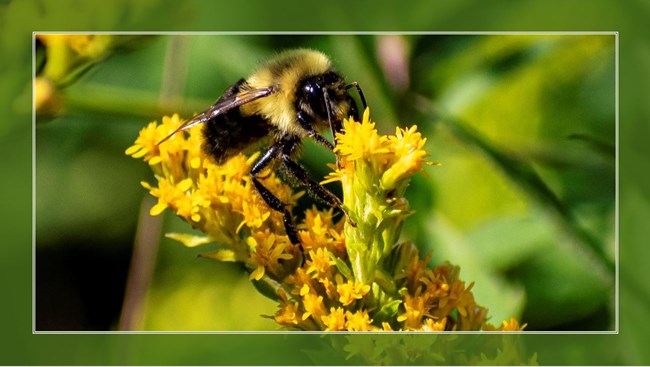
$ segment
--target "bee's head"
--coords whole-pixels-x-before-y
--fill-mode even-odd
[[[341,119],[347,115],[351,107],[351,98],[347,92],[344,78],[339,74],[333,71],[328,71],[325,73],[313,76],[303,79],[299,84],[296,93],[296,107],[310,115],[317,120],[323,121],[328,119],[327,104],[329,100],[329,108],[334,118]]]

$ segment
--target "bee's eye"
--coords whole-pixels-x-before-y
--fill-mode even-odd
[[[322,91],[322,82],[316,78],[312,78],[304,82],[302,89],[304,97],[308,100],[310,104],[319,104],[323,98]]]
[[[311,83],[307,83],[303,86],[303,90],[306,94],[310,95],[315,93],[315,85]]]

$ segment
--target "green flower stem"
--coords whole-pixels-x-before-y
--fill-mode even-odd
[[[346,223],[345,230],[347,249],[355,279],[363,284],[369,284],[374,281],[375,271],[396,242],[398,238],[402,220],[401,217],[402,211],[394,207],[397,202],[403,206],[405,199],[394,200],[378,185],[380,173],[368,162],[364,160],[358,160],[355,164],[355,176],[343,178],[349,182],[343,184],[347,189],[344,196],[344,205],[348,208],[356,226]]]

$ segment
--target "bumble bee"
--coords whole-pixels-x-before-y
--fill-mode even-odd
[[[355,101],[347,92],[352,87],[356,88],[364,107],[367,103],[357,82],[347,84],[343,76],[334,70],[329,59],[322,52],[306,49],[298,49],[282,52],[265,64],[246,79],[241,79],[227,89],[221,97],[210,107],[187,121],[175,131],[157,144],[160,144],[179,131],[186,130],[198,124],[204,124],[202,128],[203,141],[202,150],[219,164],[264,139],[269,140],[268,147],[251,169],[252,183],[262,198],[272,209],[282,213],[286,232],[292,244],[300,244],[292,218],[284,203],[268,190],[258,179],[260,172],[272,163],[279,164],[289,180],[305,186],[311,195],[324,202],[339,209],[348,217],[339,198],[317,182],[311,180],[305,168],[294,160],[303,138],[310,137],[333,152],[334,145],[318,132],[328,127],[334,136],[340,131],[344,117],[352,116],[358,119],[358,111]]]

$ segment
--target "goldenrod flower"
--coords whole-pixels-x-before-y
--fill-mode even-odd
[[[345,315],[346,319],[345,328],[349,331],[366,331],[376,329],[372,324],[373,321],[368,314],[368,310],[357,310],[356,312],[346,311]]]
[[[75,77],[75,71],[78,67],[82,69],[102,59],[114,46],[116,41],[116,37],[112,35],[54,34],[39,34],[35,37],[46,46],[45,50],[46,54],[46,63],[43,70],[39,76],[46,79],[56,85],[62,85],[69,79]],[[37,94],[37,99],[42,97]]]
[[[267,229],[263,232],[256,232],[247,238],[247,243],[251,249],[251,255],[249,263],[257,267],[251,275],[251,279],[260,280],[266,271],[270,271],[272,275],[277,278],[283,276],[284,268],[280,262],[283,260],[288,260],[293,258],[288,249],[290,243],[287,236],[278,237]]]
[[[278,312],[275,316],[275,321],[283,325],[297,325],[300,318],[299,315],[299,306],[297,302],[291,302],[289,303],[284,303]]]
[[[77,54],[82,57],[92,58],[96,59],[102,57],[106,52],[113,45],[115,36],[109,35],[85,34],[38,34],[36,38],[42,41],[46,46],[51,47],[62,45],[64,45]]]
[[[343,188],[343,202],[356,226],[345,225],[346,246],[353,268],[354,274],[360,282],[367,283],[372,281],[376,265],[382,261],[396,243],[402,222],[408,214],[408,205],[403,196],[410,177],[421,169],[422,165],[429,164],[423,160],[428,154],[422,149],[426,141],[414,126],[408,129],[397,129],[395,136],[380,136],[371,121],[367,108],[360,123],[350,119],[344,121],[343,132],[337,135],[337,144],[334,151],[340,156],[339,168],[327,177],[324,182],[341,181]]]
[[[35,78],[34,83],[34,107],[38,116],[54,116],[62,109],[62,98],[59,91],[50,79],[40,76]]]
[[[436,332],[445,331],[446,329],[447,318],[442,318],[441,320],[437,321],[431,318],[426,318],[422,326],[422,331]]]
[[[427,154],[423,147],[426,141],[417,130],[417,126],[413,126],[407,129],[396,128],[396,136],[389,136],[389,142],[392,143],[393,159],[391,166],[387,168],[381,176],[381,189],[388,191],[395,189],[398,184],[419,171],[426,162],[424,160]]]
[[[439,331],[452,330],[522,330],[515,318],[505,322],[498,328],[486,323],[487,310],[477,304],[472,293],[473,284],[467,285],[459,277],[460,269],[446,262],[430,269],[431,255],[421,257],[416,246],[409,242],[397,243],[402,223],[411,212],[404,194],[410,178],[426,164],[425,140],[415,127],[397,129],[395,135],[385,136],[378,133],[366,110],[361,121],[345,120],[335,148],[340,162],[325,181],[339,181],[343,189],[343,205],[350,216],[349,220],[332,209],[322,210],[313,207],[298,215],[298,234],[302,247],[291,244],[285,232],[282,215],[270,209],[254,188],[249,172],[259,155],[236,155],[219,166],[202,153],[200,127],[176,134],[162,144],[157,144],[183,123],[178,115],[163,118],[160,124],[153,122],[144,128],[126,154],[147,162],[155,174],[155,183],[141,183],[158,201],[151,209],[151,215],[158,215],[168,209],[204,233],[204,237],[178,234],[167,235],[190,247],[213,242],[222,247],[204,257],[221,261],[237,261],[246,264],[250,280],[264,286],[266,295],[278,301],[278,309],[273,319],[284,327],[302,330],[392,331],[405,330]],[[296,193],[268,169],[259,176],[265,186],[284,202],[293,205],[303,192]]]
[[[503,320],[501,326],[498,328],[490,324],[485,325],[485,330],[492,331],[520,331],[524,330],[527,324],[520,325],[519,321],[514,317],[512,317],[508,320]]]
[[[339,307],[331,307],[329,314],[321,316],[322,323],[327,327],[323,330],[330,331],[338,331],[345,330],[346,322],[345,312],[343,308]]]
[[[159,201],[151,210],[151,215],[159,215],[166,207],[192,225],[206,233],[211,241],[222,244],[232,251],[236,260],[246,262],[254,272],[251,276],[259,281],[268,270],[272,274],[286,274],[279,263],[294,257],[292,246],[288,244],[283,228],[281,215],[268,209],[253,187],[248,173],[257,157],[235,156],[223,165],[214,165],[201,151],[200,127],[191,128],[188,134],[180,133],[176,134],[162,144],[158,143],[178,128],[183,122],[177,114],[170,117],[163,117],[161,124],[151,123],[141,131],[133,146],[129,147],[125,153],[148,162],[156,175],[157,185],[143,184]],[[292,190],[278,179],[273,172],[267,172],[264,184],[278,196],[290,203],[293,199]],[[187,242],[192,238],[181,237]]]
[[[337,280],[340,284],[337,285],[337,291],[339,294],[339,302],[344,306],[348,306],[356,300],[362,299],[370,290],[370,285],[361,283],[357,281],[349,280],[347,282],[341,283],[343,278],[339,275],[337,275]]]
[[[309,251],[309,258],[307,261],[307,273],[312,274],[312,277],[316,279],[323,278],[331,278],[331,267],[336,264],[331,258],[332,255],[334,255],[325,248],[317,248],[319,249]]]
[[[302,319],[305,320],[310,317],[320,324],[322,324],[322,317],[327,314],[325,308],[323,301],[323,296],[310,293],[308,293],[303,296],[302,301],[306,312],[302,315]]]
[[[424,317],[426,312],[424,303],[426,298],[421,295],[413,296],[406,294],[404,300],[403,304],[405,312],[396,318],[398,322],[404,322],[404,329],[416,330],[422,327]]]

